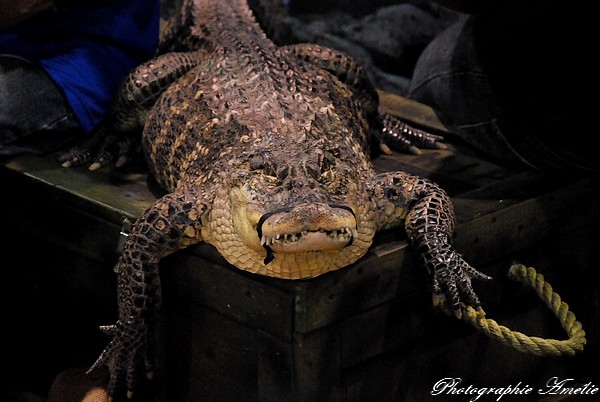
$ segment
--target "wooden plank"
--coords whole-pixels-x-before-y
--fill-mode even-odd
[[[57,245],[100,262],[107,262],[114,264],[118,256],[117,247],[119,241],[121,225],[114,222],[119,216],[115,215],[108,220],[85,209],[81,203],[73,202],[74,198],[66,195],[63,191],[36,180],[30,180],[13,171],[1,170],[0,175],[4,185],[8,188],[19,189],[2,200],[2,207],[6,210],[11,211],[5,218],[7,224],[29,232],[29,236],[38,238],[42,241]]]
[[[402,252],[378,257],[371,255],[350,266],[334,272],[309,280],[298,281],[296,287],[296,303],[294,327],[297,332],[307,333],[348,317],[356,313],[393,299],[398,293],[399,277],[406,278],[412,275],[404,273],[405,266],[401,260],[406,255]]]
[[[187,249],[161,260],[161,269],[163,281],[163,286],[167,292],[175,292],[189,303],[210,308],[242,324],[255,328],[260,328],[267,333],[284,340],[290,340],[292,336],[292,316],[294,308],[294,296],[281,289],[262,282],[260,276],[246,273],[228,265],[220,265],[192,254]]]
[[[457,226],[453,242],[457,249],[461,250],[467,260],[480,264],[496,260],[507,254],[516,252],[534,244],[542,242],[546,236],[560,236],[588,225],[592,222],[598,222],[599,200],[598,186],[593,178],[579,180],[567,186],[521,202],[462,223]],[[586,200],[583,208],[581,200]]]
[[[505,179],[485,183],[470,191],[453,196],[453,201],[455,208],[456,221],[460,223],[467,222],[480,217],[518,204],[526,200],[539,197],[544,194],[553,192],[565,185],[545,175],[535,172],[525,172],[511,176]]]
[[[318,401],[339,402],[344,401],[344,389],[341,376],[340,347],[340,333],[337,326],[333,325],[307,334],[297,334],[294,340],[293,351],[295,358],[294,372],[295,376],[295,402],[311,402]]]
[[[171,294],[170,300],[165,300],[169,307],[166,311],[164,334],[166,342],[162,355],[164,359],[159,368],[157,381],[165,381],[159,400],[169,401],[210,402],[235,401],[258,401],[258,356],[259,339],[257,331],[213,310],[179,300],[173,300],[176,295]]]
[[[124,216],[134,220],[153,202],[157,195],[152,191],[159,191],[151,187],[147,181],[147,172],[131,172],[109,167],[92,172],[83,167],[65,169],[61,167],[55,159],[55,154],[42,157],[31,155],[23,155],[12,159],[4,164],[4,168],[19,173],[30,180],[39,184],[38,188],[46,187],[54,193],[59,194],[69,201],[91,213],[112,221],[119,224]]]
[[[258,332],[259,340],[258,363],[258,391],[259,397],[258,401],[263,402],[271,402],[294,401],[294,358],[293,349],[289,342],[285,342],[259,330]]]
[[[410,394],[415,392],[413,378],[419,375],[414,371],[419,359],[415,358],[413,353],[414,345],[409,348],[398,350],[381,355],[351,367],[345,369],[343,374],[346,394],[345,402],[362,402],[366,401],[389,402],[430,402],[435,400],[424,389],[418,390],[423,394],[420,399]],[[448,401],[443,398],[439,401]]]
[[[408,347],[413,342],[425,334],[432,316],[432,309],[430,305],[430,299],[424,287],[418,296],[404,297],[357,314],[344,320],[341,325],[341,367],[349,367],[391,350],[403,347]]]
[[[403,171],[433,180],[441,186],[452,196],[476,189],[485,185],[493,185],[514,176],[516,173],[481,159],[463,154],[461,149],[451,147],[446,150],[423,150],[421,155],[404,154],[395,152],[391,155],[382,155],[372,161],[377,172],[390,171]]]

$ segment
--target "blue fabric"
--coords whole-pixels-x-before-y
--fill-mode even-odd
[[[113,2],[74,2],[64,11],[47,10],[13,27],[0,31],[0,53],[17,55],[25,58],[43,67],[62,90],[85,131],[90,131],[102,120],[121,81],[132,68],[152,57],[158,42],[160,15],[159,0],[130,0]]]

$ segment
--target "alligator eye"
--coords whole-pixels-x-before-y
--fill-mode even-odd
[[[250,169],[255,170],[261,169],[264,167],[265,161],[263,156],[259,154],[258,154],[251,157],[249,163]]]

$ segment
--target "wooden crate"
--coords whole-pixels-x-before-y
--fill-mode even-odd
[[[165,295],[163,378],[165,400],[210,401],[430,401],[433,383],[445,377],[461,377],[466,382],[481,386],[504,386],[524,381],[540,386],[553,376],[585,379],[595,375],[587,355],[560,359],[532,357],[494,343],[463,323],[432,310],[424,271],[416,263],[401,233],[383,233],[367,256],[352,266],[311,280],[289,281],[258,277],[229,267],[208,245],[195,248],[192,256],[180,254],[169,259],[163,272]],[[493,283],[475,284],[488,313],[499,321],[526,333],[561,339],[565,336],[554,320],[533,295],[504,278],[512,260],[518,259],[535,266],[559,286],[570,278],[574,289],[562,295],[585,315],[585,325],[594,329],[594,318],[597,314],[597,288],[585,285],[583,278],[592,260],[590,243],[579,244],[581,265],[573,264],[563,273],[565,256],[560,247],[572,247],[564,238],[590,235],[588,224],[597,219],[597,209],[591,208],[578,217],[575,212],[583,194],[589,194],[590,182],[584,181],[552,188],[552,182],[531,174],[505,176],[498,171],[495,179],[475,173],[482,166],[473,165],[469,168],[475,183],[481,176],[485,182],[455,196],[459,220],[454,243],[474,265],[496,278]],[[459,182],[458,187],[469,187],[469,180],[463,182],[453,172],[462,171],[461,163],[448,153],[437,151],[422,157],[427,160],[417,164],[419,169],[449,157],[454,167],[439,173]],[[585,308],[591,297],[596,297],[595,307]],[[598,350],[594,342],[587,348]]]
[[[496,344],[467,325],[430,308],[425,271],[417,265],[403,233],[390,231],[379,234],[371,251],[353,266],[309,280],[288,281],[258,276],[232,268],[210,245],[198,245],[174,254],[161,262],[164,299],[158,350],[158,401],[430,401],[432,384],[444,377],[462,377],[465,384],[477,386],[505,386],[523,381],[537,387],[553,376],[568,376],[582,382],[599,381],[598,368],[591,357],[598,352],[597,337],[575,358],[534,358]],[[598,186],[594,178],[561,178],[511,171],[484,160],[458,143],[445,150],[426,151],[421,155],[383,155],[375,161],[377,170],[403,170],[434,179],[450,193],[456,206],[458,224],[453,243],[475,267],[496,278],[490,283],[474,283],[489,315],[530,334],[560,338],[564,336],[539,302],[528,292],[505,279],[509,264],[516,258],[542,272],[571,306],[590,334],[598,334],[598,286],[585,278],[593,268],[595,228],[598,223]],[[160,193],[144,172],[124,173],[113,168],[90,173],[84,169],[61,169],[52,157],[23,156],[4,163],[0,175],[11,192],[2,201],[8,228],[17,228],[20,235],[11,242],[26,271],[39,276],[49,258],[60,280],[47,281],[59,291],[71,295],[72,311],[59,304],[53,312],[77,338],[94,339],[84,350],[72,350],[73,343],[64,344],[65,353],[75,355],[60,364],[91,364],[107,340],[91,332],[93,327],[116,320],[114,263],[123,219],[134,220]],[[383,108],[423,126],[444,132],[431,109],[402,98],[382,93]],[[28,313],[36,317],[37,306],[14,305],[16,318]],[[51,336],[42,344],[50,347],[61,340]],[[46,370],[58,370],[57,365],[46,364]],[[34,250],[51,250],[35,256]]]

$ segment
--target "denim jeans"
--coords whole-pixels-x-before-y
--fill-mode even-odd
[[[441,121],[450,129],[451,133],[480,152],[499,163],[518,169],[539,169],[547,171],[569,171],[573,170],[598,171],[598,159],[587,146],[566,133],[560,132],[543,137],[529,132],[520,122],[513,118],[501,107],[502,103],[495,92],[488,75],[480,62],[475,44],[473,16],[462,16],[458,21],[434,39],[422,53],[415,67],[407,96],[437,109]],[[564,142],[556,141],[557,135]]]
[[[0,54],[0,157],[8,157],[24,153],[42,154],[55,150],[81,132],[80,125],[65,99],[61,91],[43,69],[19,57]]]

